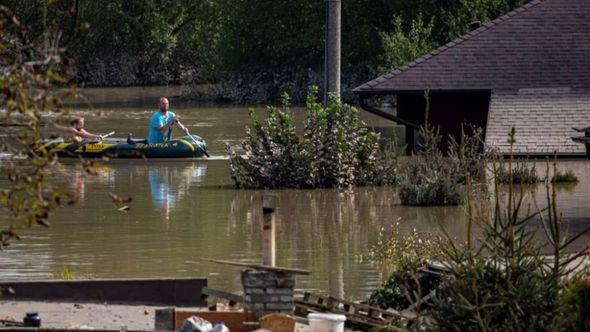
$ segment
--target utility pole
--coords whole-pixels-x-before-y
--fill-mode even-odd
[[[328,105],[328,95],[332,94],[340,98],[340,82],[341,60],[341,0],[325,0],[326,4],[326,30],[325,53],[324,82],[324,105]]]

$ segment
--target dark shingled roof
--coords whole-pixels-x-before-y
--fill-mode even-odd
[[[354,93],[381,93],[423,90],[467,90],[480,89],[501,92],[515,92],[522,88],[539,88],[568,87],[572,92],[577,90],[588,91],[590,87],[590,0],[535,0],[427,54],[404,66],[354,89]]]

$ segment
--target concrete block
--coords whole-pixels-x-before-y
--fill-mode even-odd
[[[294,300],[292,295],[283,295],[279,297],[279,301],[282,302],[286,302],[293,303],[293,299]]]
[[[244,298],[246,302],[258,303],[263,302],[261,303],[272,302],[278,302],[279,300],[279,296],[275,295],[263,294],[251,294],[253,295],[248,295]]]
[[[258,311],[266,309],[264,303],[244,303],[244,306],[246,310],[253,311]]]
[[[265,289],[263,288],[255,288],[247,287],[249,288],[245,288],[245,294],[265,294]]]
[[[294,292],[293,288],[268,288],[266,291],[266,293],[270,294],[274,294],[285,295],[293,294]]]
[[[294,309],[294,305],[291,303],[266,303],[265,305],[265,309],[268,310],[292,310]]]

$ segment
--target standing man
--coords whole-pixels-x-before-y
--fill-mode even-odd
[[[150,126],[148,138],[148,144],[162,143],[170,139],[171,137],[172,126],[176,124],[186,135],[190,135],[188,129],[180,123],[174,112],[168,111],[169,107],[169,102],[167,98],[161,97],[159,100],[159,110],[153,114],[150,120]]]

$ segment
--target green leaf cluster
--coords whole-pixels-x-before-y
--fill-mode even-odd
[[[249,114],[253,125],[246,130],[247,137],[242,144],[245,155],[237,155],[235,151],[228,147],[231,157],[230,161],[231,173],[237,187],[244,188],[341,188],[384,183],[393,175],[395,161],[389,159],[385,162],[380,162],[382,159],[378,141],[378,135],[370,130],[359,118],[358,110],[341,102],[335,98],[331,98],[328,106],[324,107],[317,101],[317,87],[312,87],[307,99],[305,110],[306,116],[302,135],[298,135],[288,102],[289,98],[285,97],[282,109],[271,107],[267,108],[268,118],[260,121],[252,109]]]
[[[318,73],[322,72],[325,34],[325,1],[309,0],[199,0],[136,0],[132,1],[44,0],[3,0],[5,5],[22,18],[23,23],[29,25],[33,36],[39,36],[49,31],[61,31],[70,53],[79,65],[79,70],[97,70],[100,63],[105,71],[128,70],[141,80],[149,81],[153,67],[163,67],[172,75],[189,71],[192,80],[196,82],[215,80],[225,73],[242,73],[252,71],[282,72],[286,69],[296,72],[310,70]],[[469,24],[474,21],[487,22],[520,5],[522,0],[427,0],[405,1],[373,0],[342,0],[342,56],[343,72],[352,79],[365,80],[382,71],[397,67],[467,32]],[[130,61],[134,68],[122,68],[117,62]]]
[[[11,240],[19,238],[18,230],[37,224],[47,226],[50,214],[61,206],[74,203],[74,197],[52,186],[47,180],[48,174],[55,170],[56,158],[44,152],[36,151],[35,147],[41,138],[41,128],[52,122],[47,115],[51,111],[59,112],[63,105],[63,99],[74,94],[74,87],[65,85],[63,76],[67,73],[68,66],[58,42],[47,34],[36,38],[31,36],[29,28],[21,23],[6,7],[0,6],[0,55],[0,63],[3,73],[0,77],[0,122],[6,132],[5,138],[0,141],[0,153],[3,157],[0,163],[0,174],[5,185],[0,189],[0,208],[4,217],[0,222],[0,248],[10,244]]]

